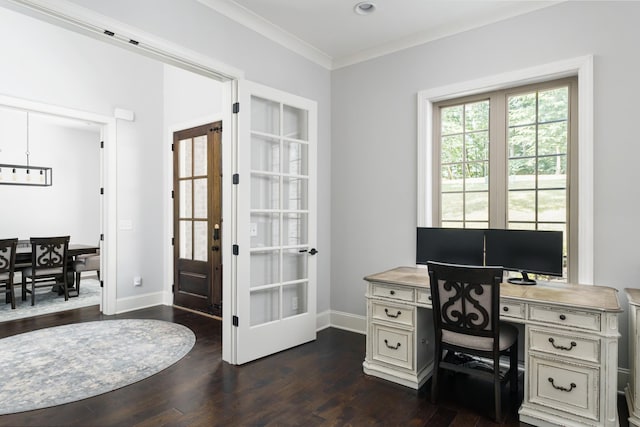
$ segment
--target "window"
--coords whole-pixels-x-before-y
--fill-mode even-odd
[[[577,183],[577,78],[573,77],[442,101],[433,105],[433,195],[432,212],[433,224],[445,227],[478,228],[498,228],[563,231],[565,239],[565,258],[569,267],[564,277],[571,277],[576,268],[572,268],[571,256],[577,253],[577,191],[573,191],[571,183]]]

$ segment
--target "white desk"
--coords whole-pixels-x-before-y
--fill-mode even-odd
[[[640,375],[638,371],[640,367],[640,338],[638,334],[640,333],[640,289],[627,288],[625,291],[627,295],[629,304],[629,368],[629,381],[625,389],[625,393],[629,414],[629,424],[633,426],[640,426]]]
[[[535,286],[520,286],[505,283],[501,284],[501,319],[525,324],[524,349],[524,399],[519,411],[520,421],[535,425],[590,426],[618,426],[617,403],[618,317],[621,310],[616,289],[597,286],[539,284]],[[367,283],[367,333],[366,356],[363,366],[364,373],[417,389],[430,378],[433,365],[433,332],[429,282],[426,268],[401,267],[365,277]]]

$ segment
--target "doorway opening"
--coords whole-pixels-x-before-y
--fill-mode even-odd
[[[174,132],[172,148],[173,152],[174,244],[174,305],[220,317],[222,316],[222,199],[222,146],[222,121]]]

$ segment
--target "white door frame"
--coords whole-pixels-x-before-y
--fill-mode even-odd
[[[101,279],[104,284],[100,308],[104,314],[115,314],[117,290],[116,281],[117,266],[115,261],[117,257],[116,196],[116,180],[116,147],[116,118],[49,104],[41,103],[8,96],[0,95],[0,105],[22,110],[41,113],[93,123],[100,126],[102,140],[104,144],[103,152],[100,158],[100,186],[105,189],[101,207],[100,233],[104,236],[101,251]]]
[[[224,82],[222,118],[224,123],[231,124],[233,119],[232,106],[233,81],[244,78],[244,71],[228,65],[212,58],[143,31],[65,0],[57,0],[53,8],[51,0],[0,0],[0,6],[40,19],[53,24],[121,47],[156,60]],[[230,248],[232,243],[232,194],[232,137],[231,132],[223,132],[222,140],[223,170],[223,218],[228,218],[222,224],[223,248]],[[222,358],[227,362],[231,361],[232,337],[231,307],[233,298],[231,276],[231,268],[223,268],[223,319],[223,345]],[[116,189],[116,153],[115,134],[116,127],[114,119],[113,124],[107,127],[104,137],[113,143],[105,142],[106,172],[108,179],[104,184]],[[117,234],[117,225],[116,196],[115,192],[105,192],[110,203],[104,203],[108,207],[105,213],[105,222],[107,226],[106,238],[110,235],[114,240]],[[115,280],[116,269],[116,246],[115,241],[109,246],[107,270]],[[115,314],[116,306],[115,288],[112,295],[110,291],[102,311],[106,314]],[[170,292],[174,276],[164,269],[164,292]],[[170,194],[172,185],[165,179],[164,188],[165,199],[164,206],[170,205]],[[172,230],[165,224],[165,240],[169,248],[167,252],[172,253],[171,246]],[[229,249],[223,252],[223,265],[231,266],[232,256]],[[105,29],[111,31],[114,35],[105,35]],[[170,174],[165,170],[165,177]]]

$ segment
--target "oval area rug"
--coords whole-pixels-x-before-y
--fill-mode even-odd
[[[178,361],[190,351],[196,341],[194,333],[185,326],[165,321],[146,319],[119,319],[71,324],[38,330],[0,339],[0,358],[3,367],[0,385],[0,414],[7,414],[54,406],[96,396],[139,381],[159,372]]]

